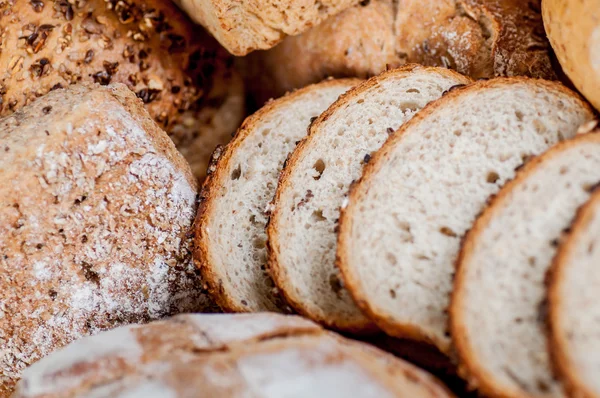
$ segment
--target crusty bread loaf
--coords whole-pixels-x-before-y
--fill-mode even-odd
[[[546,331],[547,311],[545,277],[556,251],[562,232],[570,226],[578,207],[588,199],[592,190],[600,181],[600,134],[586,134],[558,145],[525,166],[515,179],[504,186],[467,235],[461,251],[451,307],[451,331],[465,376],[485,395],[492,397],[563,397],[564,393],[552,373],[549,360]],[[580,308],[586,312],[578,316],[590,319],[588,308]],[[585,280],[590,275],[578,274]]]
[[[320,23],[328,18],[357,3],[360,0],[323,0],[319,1],[307,0],[247,0],[243,1],[235,0],[176,0],[185,11],[196,21],[206,27],[221,44],[233,54],[237,56],[242,56],[259,49],[268,49],[274,46],[288,35],[296,35]]]
[[[351,332],[365,332],[373,330],[373,325],[362,315],[341,283],[334,263],[336,233],[340,207],[351,183],[360,176],[363,166],[395,130],[429,102],[440,97],[444,91],[455,85],[468,83],[470,79],[446,69],[417,66],[413,65],[384,73],[369,80],[345,94],[317,119],[311,125],[308,137],[295,149],[282,173],[277,191],[274,209],[268,228],[269,265],[275,281],[289,304],[302,314],[331,327]]]
[[[527,157],[541,153],[558,141],[575,135],[579,125],[594,117],[589,106],[575,94],[558,83],[524,78],[498,78],[475,83],[465,88],[455,90],[424,109],[391,138],[367,165],[362,178],[353,188],[341,217],[338,247],[338,262],[346,286],[360,307],[385,331],[392,336],[410,338],[434,344],[443,352],[450,353],[446,311],[452,286],[454,263],[460,247],[461,238],[483,208],[488,197],[514,176],[515,170]]]
[[[124,323],[141,322],[174,313],[207,310],[209,302],[201,289],[201,283],[191,258],[192,245],[190,231],[194,217],[197,187],[189,167],[168,138],[151,119],[139,99],[123,85],[87,86],[75,85],[54,91],[0,121],[0,275],[0,396],[6,396],[24,367],[77,338]]]
[[[529,1],[515,0],[374,0],[363,2],[299,36],[288,38],[272,50],[251,54],[250,70],[252,90],[263,99],[322,79],[327,76],[341,77],[346,76],[368,77],[384,71],[387,65],[398,66],[408,62],[448,67],[475,78],[524,75],[543,78],[555,78],[549,55],[550,46],[545,36],[538,0]]]
[[[600,0],[584,0],[580,1],[560,0],[543,0],[542,7],[544,22],[550,42],[563,69],[574,84],[595,107],[600,110]]]
[[[40,361],[26,370],[15,397],[22,398],[47,398],[104,397],[125,396],[135,398],[157,397],[187,398],[288,397],[343,398],[348,397],[389,398],[448,398],[452,396],[435,378],[411,365],[374,348],[338,337],[299,317],[263,313],[235,315],[184,315],[142,326],[123,327],[78,341]]]
[[[298,141],[305,137],[310,123],[317,117],[343,93],[361,82],[358,78],[326,81],[310,86],[271,102],[247,119],[228,146],[215,152],[215,163],[210,169],[201,194],[201,201],[195,226],[196,233],[195,258],[212,295],[224,310],[233,312],[286,311],[286,307],[266,270],[266,234],[265,229],[269,214],[269,203],[273,198],[283,163]]]
[[[599,311],[598,288],[600,277],[598,241],[600,234],[600,191],[596,191],[588,203],[580,209],[570,231],[559,247],[548,278],[548,301],[550,333],[549,347],[553,364],[570,397],[600,398],[600,388],[597,370],[600,366],[600,355],[598,315]]]
[[[0,116],[5,116],[53,89],[79,82],[124,83],[144,101],[146,108],[157,123],[167,131],[177,146],[182,149],[197,175],[203,175],[215,143],[225,143],[242,121],[244,109],[243,84],[232,67],[232,59],[218,43],[199,27],[195,27],[179,9],[169,1],[149,0],[78,0],[26,1],[8,0],[0,3]]]

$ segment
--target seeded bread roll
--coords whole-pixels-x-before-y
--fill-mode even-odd
[[[452,396],[435,378],[407,363],[369,346],[338,337],[299,317],[263,313],[232,315],[184,315],[142,326],[127,326],[78,341],[40,361],[26,370],[15,397],[22,398],[130,397],[135,398],[211,398],[215,397],[236,398],[248,397],[333,398],[355,397],[360,398],[448,398]]]
[[[149,113],[160,126],[167,131],[175,143],[184,153],[198,176],[204,174],[210,154],[216,143],[226,142],[242,120],[244,110],[243,87],[239,77],[232,68],[232,58],[205,32],[192,24],[180,10],[168,1],[114,0],[39,0],[25,1],[10,0],[0,2],[0,117],[9,114],[51,90],[79,82],[94,82],[105,85],[111,82],[124,83],[143,100]]]
[[[211,308],[191,259],[192,242],[189,234],[195,213],[197,187],[188,165],[165,134],[150,118],[139,99],[121,84],[105,86],[72,86],[54,91],[0,121],[0,276],[0,396],[8,395],[24,367],[75,339],[126,323],[143,322],[175,313],[207,310]]]
[[[261,101],[276,96],[286,91],[318,81],[328,76],[340,77],[349,76],[369,77],[385,70],[387,65],[394,66],[410,63],[447,67],[474,78],[486,78],[523,75],[549,79],[555,78],[549,55],[550,46],[546,38],[539,8],[540,0],[372,0],[363,2],[299,36],[288,38],[271,50],[250,55],[249,73],[254,77],[248,82]]]

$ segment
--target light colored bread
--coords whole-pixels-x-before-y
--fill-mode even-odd
[[[548,311],[545,278],[560,240],[562,232],[570,226],[578,207],[588,199],[594,186],[600,181],[600,134],[588,134],[560,144],[525,166],[515,179],[504,186],[467,235],[461,252],[450,311],[452,337],[457,349],[463,371],[470,382],[488,397],[563,397],[564,393],[552,373],[549,360],[546,331]]]
[[[189,167],[167,136],[151,119],[139,99],[123,85],[87,86],[76,85],[54,91],[0,121],[0,275],[0,396],[7,396],[23,368],[56,349],[80,337],[122,324],[145,321],[176,313],[207,310],[210,304],[191,258],[192,243],[190,231],[195,214],[197,187]]]
[[[398,66],[408,62],[448,67],[475,78],[524,75],[534,77],[554,79],[549,53],[550,46],[545,36],[538,0],[529,1],[515,0],[371,0],[349,9],[302,35],[285,39],[280,45],[266,52],[258,52],[251,55],[250,72],[254,78],[248,83],[262,100],[331,76],[337,77],[350,76],[370,77],[385,70],[387,65]]]
[[[596,108],[600,110],[600,0],[584,0],[580,1],[558,0],[543,0],[542,5],[544,22],[550,42],[563,69],[574,84]]]
[[[297,142],[306,136],[309,125],[342,94],[362,81],[356,79],[326,81],[307,87],[268,104],[246,120],[230,144],[215,153],[216,162],[210,169],[201,194],[201,201],[195,226],[196,232],[196,245],[195,258],[212,295],[224,310],[232,312],[285,311],[287,306],[282,301],[266,268],[266,225],[269,215],[269,204],[275,193],[280,172],[288,155],[295,147]]]
[[[197,27],[170,1],[142,0],[27,1],[7,0],[0,4],[1,22],[0,31],[0,117],[9,114],[55,88],[79,82],[96,82],[102,84],[118,82],[125,84],[144,100],[146,109],[158,124],[167,131],[177,146],[184,151],[198,176],[203,175],[215,143],[226,143],[244,117],[243,83],[232,67],[232,59],[222,47],[202,29]]]
[[[338,262],[346,286],[360,307],[381,328],[392,336],[415,339],[433,344],[445,353],[450,353],[446,309],[449,303],[454,265],[462,237],[484,206],[488,197],[498,191],[503,184],[514,176],[515,170],[529,156],[539,154],[560,140],[574,136],[578,126],[593,117],[591,110],[583,100],[560,84],[527,78],[499,78],[488,81],[481,81],[462,89],[455,90],[422,110],[387,142],[366,168],[362,178],[352,191],[341,218],[338,246]]]
[[[243,1],[235,0],[176,0],[185,11],[197,22],[206,27],[219,42],[230,52],[237,56],[242,56],[259,49],[268,49],[274,46],[288,35],[296,35],[305,31],[360,1],[358,0],[323,0],[319,1],[307,0],[247,0]]]
[[[264,313],[236,315],[183,315],[144,326],[128,326],[78,341],[40,361],[26,370],[15,397],[22,398],[62,398],[123,396],[145,398],[151,393],[153,397],[222,397],[226,398],[245,397],[365,397],[448,398],[452,395],[432,376],[402,361],[374,348],[338,337],[301,318]]]
[[[290,158],[282,173],[276,195],[274,210],[268,228],[269,265],[275,281],[289,304],[302,314],[330,327],[350,332],[367,332],[373,330],[373,325],[362,315],[341,283],[335,266],[336,234],[340,207],[351,183],[361,175],[363,167],[393,132],[429,102],[440,97],[444,91],[455,85],[469,83],[469,79],[447,69],[416,66],[413,65],[384,73],[367,81],[341,97],[311,125],[308,137],[300,143]]]
[[[548,278],[548,301],[550,333],[549,345],[553,364],[569,396],[573,397],[600,398],[600,387],[597,370],[600,366],[600,345],[598,319],[600,311],[597,298],[600,279],[599,267],[600,259],[597,242],[600,235],[600,191],[596,190],[589,202],[581,208],[568,234],[560,245]]]

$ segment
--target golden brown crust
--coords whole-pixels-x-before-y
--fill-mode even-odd
[[[600,1],[596,0],[582,0],[578,1],[562,0],[543,0],[542,5],[542,11],[547,34],[558,59],[563,69],[574,84],[588,99],[596,108],[600,110],[600,96],[599,92],[600,82]]]
[[[220,131],[221,126],[215,126],[214,121],[223,106],[230,107],[235,126],[242,119],[243,102],[230,103],[230,96],[241,96],[241,82],[236,81],[230,56],[207,33],[196,27],[173,5],[163,1],[117,0],[85,0],[74,2],[63,0],[46,0],[26,1],[11,0],[0,3],[0,117],[9,114],[51,90],[79,82],[94,82],[105,85],[111,82],[124,83],[143,100],[146,108],[156,122],[168,132],[178,147],[186,148],[205,135],[217,135],[222,142],[234,131]],[[206,159],[197,160],[192,157],[204,168]]]
[[[498,194],[491,199],[487,207],[474,223],[473,227],[465,236],[456,263],[456,271],[449,312],[449,322],[453,347],[456,352],[460,375],[467,380],[472,387],[477,389],[486,396],[505,398],[528,398],[528,396],[518,391],[507,391],[506,387],[496,382],[494,377],[488,373],[478,360],[466,338],[467,334],[461,310],[464,290],[463,286],[467,283],[465,279],[465,264],[468,264],[476,239],[494,217],[495,213],[502,205],[514,188],[519,185],[542,164],[550,160],[558,153],[584,142],[600,142],[600,134],[585,134],[568,141],[563,141],[541,155],[530,160],[525,166],[518,170],[516,177],[505,184]]]
[[[213,160],[209,169],[200,194],[200,203],[197,217],[195,223],[195,248],[194,255],[195,261],[212,296],[222,309],[229,312],[249,312],[248,308],[241,305],[232,299],[231,295],[222,285],[220,273],[216,271],[216,265],[212,257],[210,240],[206,233],[205,227],[213,216],[214,203],[219,200],[218,191],[229,177],[229,164],[232,157],[243,142],[254,130],[257,124],[260,124],[263,118],[280,107],[294,102],[297,98],[304,95],[308,92],[325,87],[357,85],[362,81],[358,79],[345,79],[335,80],[331,79],[304,88],[288,94],[276,100],[271,101],[245,120],[230,143],[223,148],[218,148],[213,155]],[[281,311],[288,312],[288,306],[284,299],[280,297],[280,301],[277,306]]]

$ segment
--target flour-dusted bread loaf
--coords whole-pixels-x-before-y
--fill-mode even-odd
[[[24,367],[77,338],[124,323],[141,322],[174,313],[206,310],[209,306],[191,257],[191,230],[196,208],[197,187],[189,167],[167,136],[152,120],[144,109],[141,101],[123,85],[87,86],[76,85],[54,91],[0,121],[0,304],[0,396],[7,395]]]
[[[554,367],[570,396],[595,398],[600,396],[600,386],[598,376],[600,361],[599,327],[597,323],[599,311],[598,288],[600,277],[598,239],[600,235],[600,191],[596,191],[586,205],[580,209],[568,235],[564,239],[559,248],[548,278],[548,300],[550,335],[549,345]]]
[[[559,144],[524,167],[514,180],[504,186],[467,235],[457,265],[457,273],[450,310],[452,339],[457,348],[461,367],[468,380],[487,397],[563,397],[564,393],[552,374],[549,358],[546,331],[548,311],[545,278],[560,241],[562,232],[568,229],[579,206],[583,204],[600,181],[600,134],[587,134]],[[580,319],[593,319],[593,313],[585,306],[571,309],[581,311]],[[585,325],[575,323],[570,326],[584,334]],[[590,281],[591,275],[579,272],[578,277]]]
[[[184,315],[142,326],[127,326],[78,341],[40,361],[26,370],[15,397],[22,398],[128,397],[135,398],[157,397],[162,398],[312,397],[335,398],[355,397],[384,398],[448,398],[452,396],[435,378],[407,363],[372,347],[338,337],[299,317],[264,313],[229,315]]]
[[[547,34],[558,59],[564,71],[578,89],[596,108],[600,110],[600,0],[584,0],[580,1],[558,0],[544,0],[542,11]]]
[[[269,205],[275,193],[280,172],[288,155],[295,147],[297,142],[306,136],[309,125],[342,94],[362,81],[357,79],[327,80],[310,86],[271,102],[246,120],[230,144],[215,153],[215,164],[211,166],[201,194],[201,202],[196,223],[195,257],[204,278],[213,296],[224,310],[236,312],[279,311],[287,310],[266,269],[266,225],[270,213]]]
[[[514,176],[516,170],[529,156],[539,154],[561,139],[572,137],[580,125],[593,117],[591,110],[583,100],[560,84],[527,78],[499,78],[487,81],[482,81],[452,92],[425,108],[390,139],[368,164],[361,179],[352,191],[342,213],[338,245],[338,262],[345,284],[360,307],[388,334],[430,343],[449,354],[446,308],[449,302],[455,260],[460,247],[461,238],[483,208],[489,196],[497,192],[503,184]]]
[[[273,212],[268,228],[269,266],[275,281],[290,305],[304,315],[333,328],[350,332],[366,332],[374,329],[372,324],[362,315],[341,283],[335,266],[336,234],[340,208],[350,184],[361,175],[363,167],[393,132],[429,102],[442,96],[443,92],[456,85],[469,83],[470,79],[446,69],[417,66],[413,65],[384,73],[367,81],[345,94],[311,124],[308,137],[299,144],[289,159],[280,179]]]
[[[550,46],[545,36],[538,0],[528,1],[514,0],[372,0],[363,2],[299,36],[287,38],[278,46],[268,51],[251,54],[250,70],[253,78],[249,83],[262,99],[320,80],[327,76],[353,76],[368,77],[384,71],[387,65],[398,66],[408,62],[447,67],[474,78],[523,75],[545,78],[555,78],[549,55]]]
[[[51,90],[79,82],[95,82],[105,85],[111,82],[124,83],[144,101],[146,108],[157,123],[165,129],[190,162],[196,175],[204,173],[211,152],[216,144],[226,142],[242,121],[244,112],[243,85],[233,68],[231,56],[207,33],[195,25],[170,1],[152,0],[42,0],[28,1],[8,0],[0,3],[0,116],[4,116],[20,108]]]
[[[305,31],[349,7],[359,2],[359,0],[324,0],[318,1],[306,0],[176,0],[185,11],[196,21],[206,27],[221,44],[234,55],[242,56],[259,49],[268,49],[274,46],[288,35],[296,35]]]

